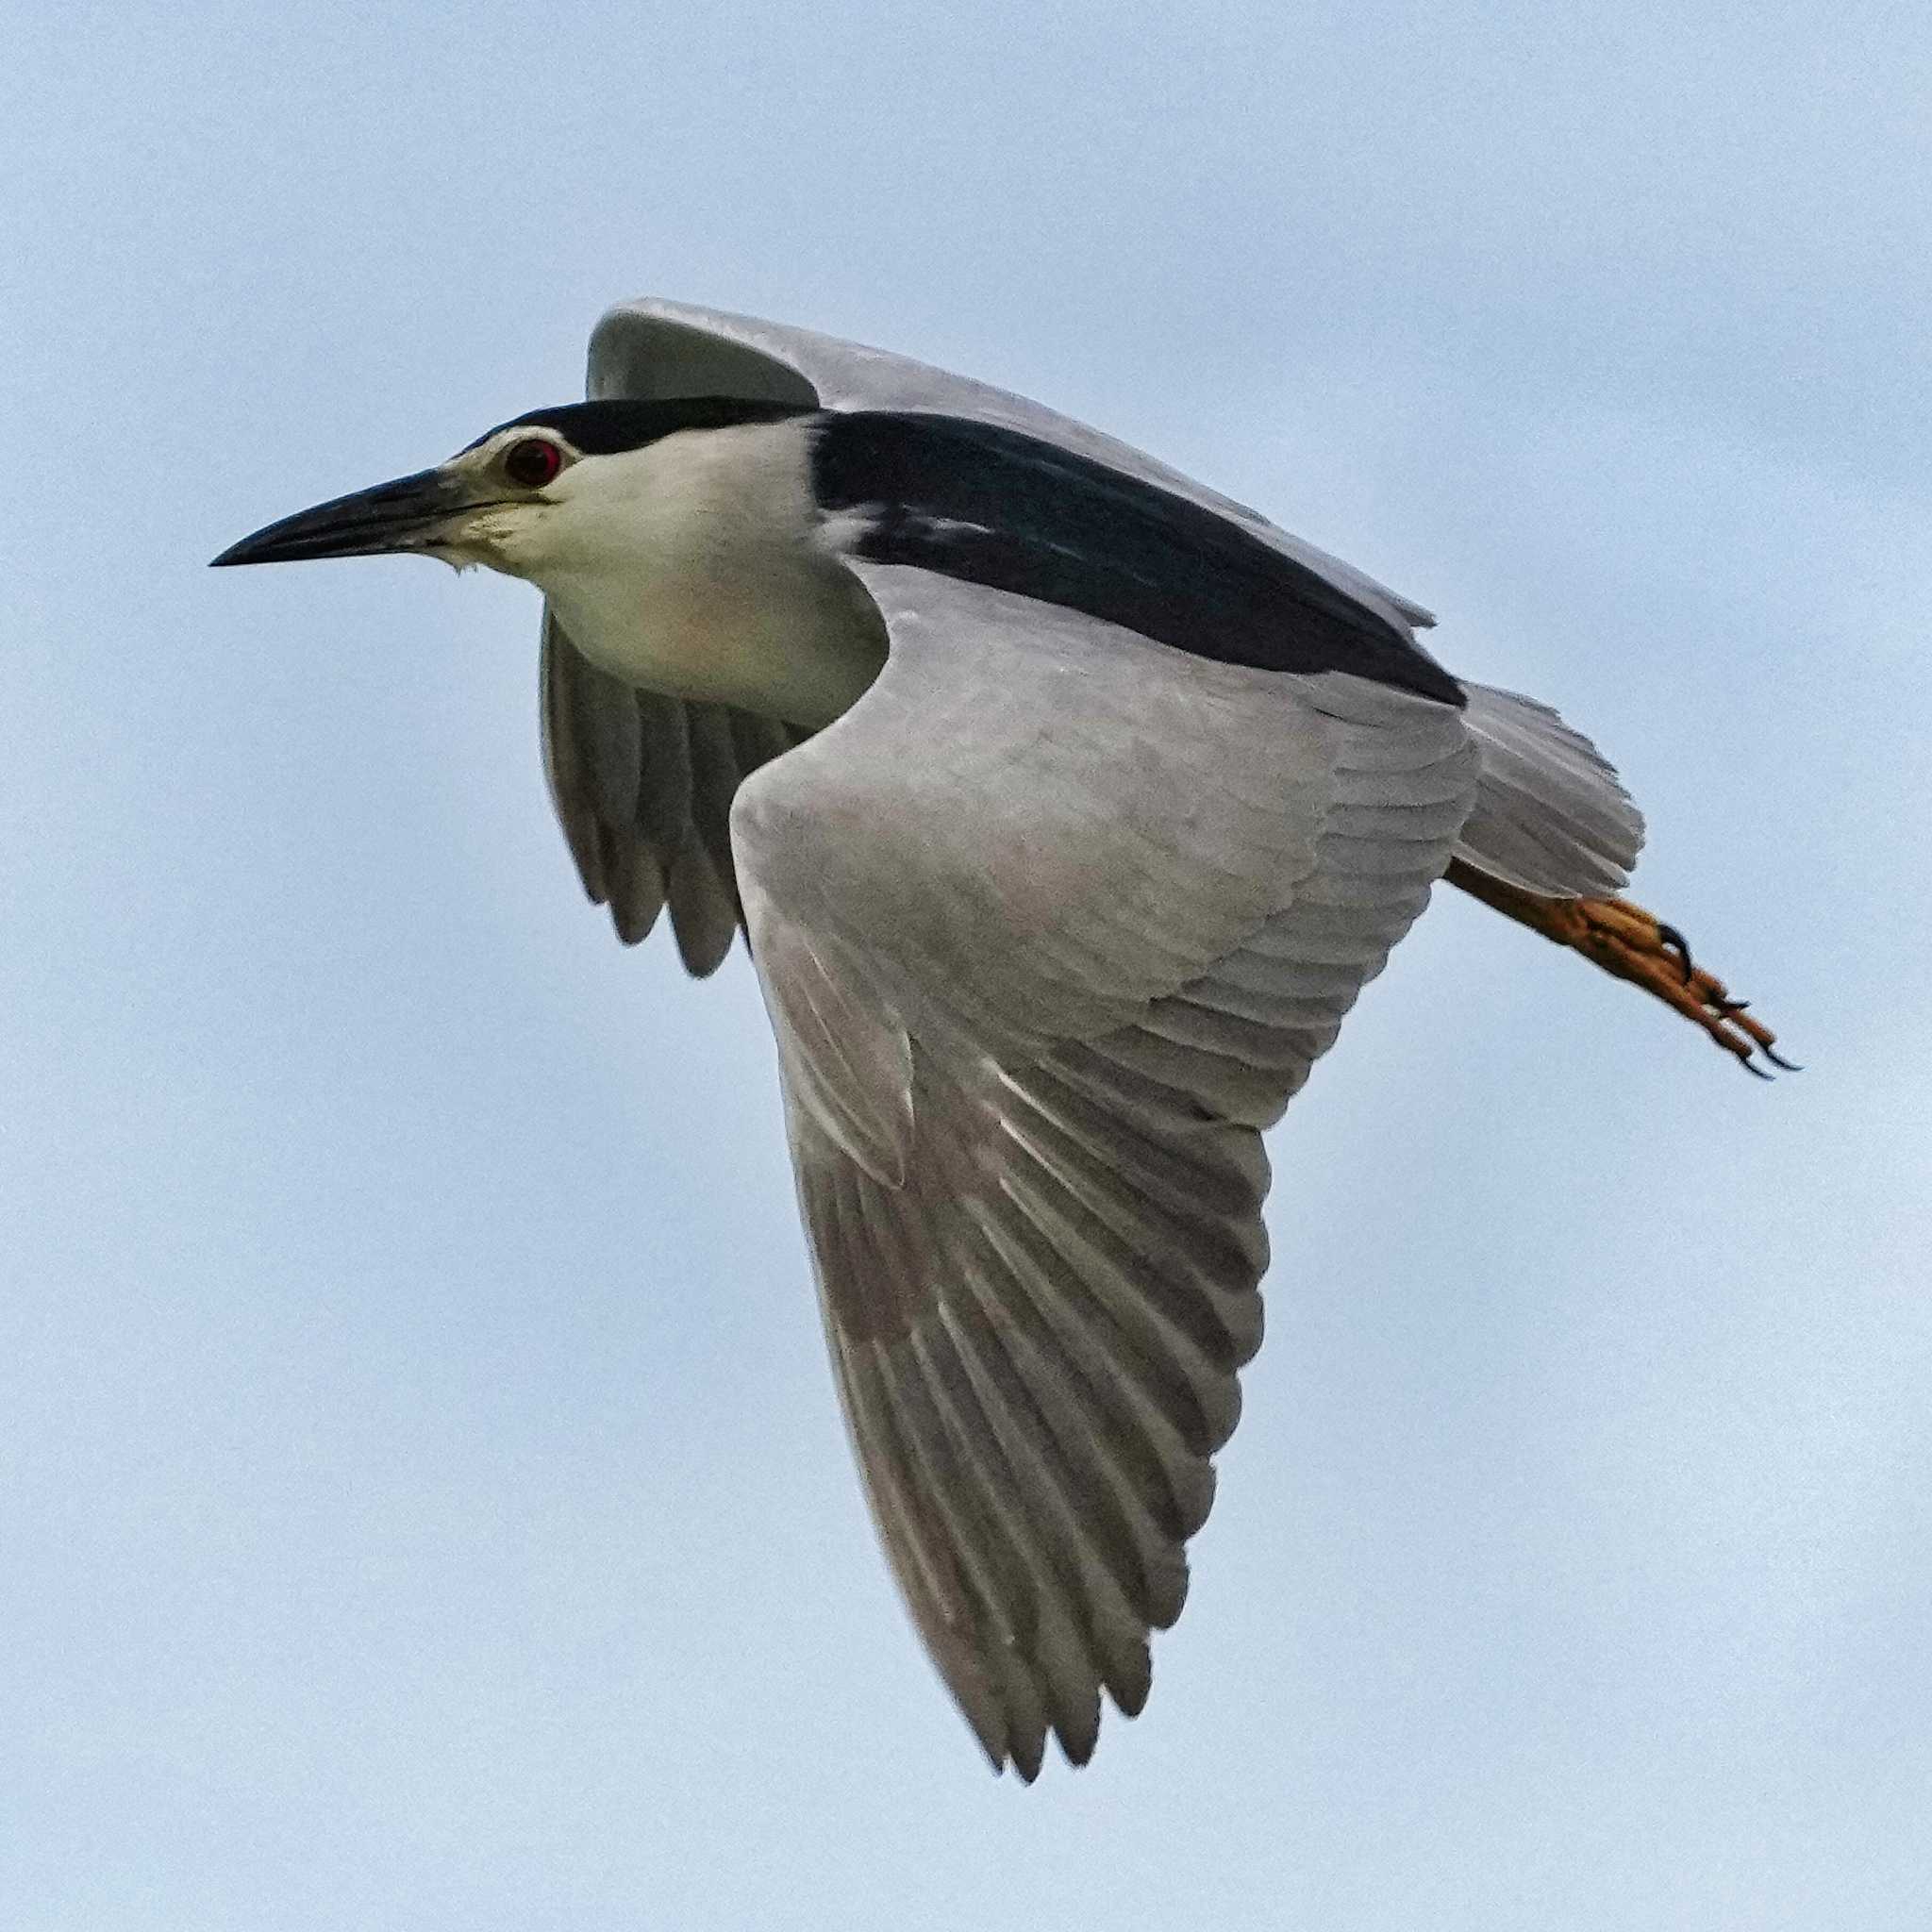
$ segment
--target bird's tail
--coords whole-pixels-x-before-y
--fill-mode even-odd
[[[1527,697],[1469,683],[1464,723],[1480,749],[1481,768],[1477,799],[1455,850],[1458,861],[1524,891],[1550,896],[1612,893],[1625,884],[1644,837],[1644,821],[1610,766],[1587,739],[1568,726],[1555,710]]]

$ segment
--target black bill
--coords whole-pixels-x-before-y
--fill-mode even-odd
[[[270,525],[233,544],[210,561],[217,567],[324,558],[373,555],[423,549],[434,543],[439,529],[459,513],[479,508],[465,483],[439,470],[428,470],[319,505]]]

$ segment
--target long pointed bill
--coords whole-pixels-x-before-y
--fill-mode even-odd
[[[481,507],[465,480],[434,468],[325,503],[273,524],[241,540],[210,561],[218,567],[312,558],[406,552],[429,548],[455,518]]]

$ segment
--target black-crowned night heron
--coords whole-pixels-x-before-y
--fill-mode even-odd
[[[1075,1763],[1094,1748],[1103,1689],[1131,1716],[1149,1691],[1148,1637],[1182,1608],[1186,1541],[1204,1521],[1262,1322],[1264,1128],[1275,1120],[1441,877],[1661,997],[1752,1069],[1774,1042],[1657,919],[1618,898],[1643,828],[1609,767],[1546,707],[1451,676],[1415,640],[1428,613],[1238,506],[1120,443],[1008,393],[813,333],[650,300],[608,314],[591,340],[589,402],[531,411],[428,471],[305,511],[244,539],[219,564],[412,551],[527,577],[546,595],[541,702],[550,790],[585,886],[635,942],[667,905],[686,965],[709,973],[742,923],[777,1037],[791,1142],[840,1388],[879,1532],[920,1633],[990,1757],[1034,1776],[1050,1731]]]

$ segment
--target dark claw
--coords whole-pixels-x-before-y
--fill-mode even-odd
[[[1770,1080],[1774,1078],[1773,1074],[1756,1065],[1752,1059],[1740,1057],[1738,1063],[1755,1076],[1764,1080]]]
[[[1780,1056],[1773,1047],[1767,1045],[1760,1048],[1763,1055],[1780,1068],[1788,1072],[1796,1072],[1805,1070],[1800,1063],[1791,1062]]]
[[[1728,1018],[1748,1008],[1750,1003],[1746,1001],[1724,998],[1713,1002],[1714,1009],[1720,1018]]]
[[[1677,953],[1681,959],[1684,981],[1688,984],[1692,977],[1694,969],[1690,951],[1688,941],[1679,930],[1670,924],[1659,922],[1658,930],[1660,939],[1665,945]]]

